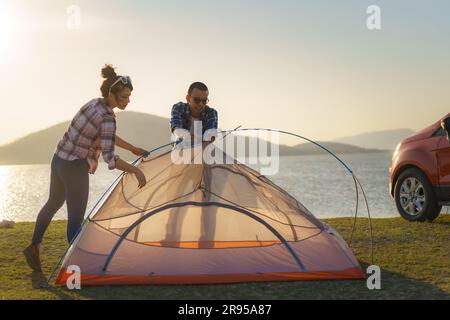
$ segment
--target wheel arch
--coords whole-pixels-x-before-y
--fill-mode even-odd
[[[433,188],[433,184],[432,184],[427,172],[423,169],[417,165],[413,164],[406,164],[404,165],[398,169],[393,178],[392,181],[391,196],[394,197],[395,195],[395,189],[398,179],[402,173],[409,169],[416,169],[423,173],[430,184]],[[435,191],[433,190],[432,190],[433,192]]]

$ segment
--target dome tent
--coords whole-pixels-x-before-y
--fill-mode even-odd
[[[134,175],[124,174],[101,203],[97,205],[92,215],[69,248],[56,281],[57,284],[65,284],[71,273],[67,272],[68,266],[75,265],[81,269],[81,285],[158,284],[198,284],[335,279],[361,279],[365,277],[358,262],[347,244],[335,230],[316,218],[294,198],[266,177],[223,153],[224,164],[214,164],[198,163],[195,159],[202,156],[201,148],[191,148],[191,164],[173,163],[171,151],[142,160],[137,166],[144,172],[148,182],[144,188],[138,189]]]

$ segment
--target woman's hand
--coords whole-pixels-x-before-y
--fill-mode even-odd
[[[134,173],[136,178],[137,178],[138,182],[138,187],[139,189],[145,186],[146,184],[146,178],[142,171],[139,169],[137,167]]]
[[[116,161],[116,169],[118,169],[131,174],[131,173],[135,175],[135,176],[138,181],[138,188],[143,188],[146,184],[146,178],[142,171],[137,167],[131,165],[123,160],[119,158]]]

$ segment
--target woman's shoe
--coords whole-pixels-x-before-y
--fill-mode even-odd
[[[41,263],[39,253],[39,251],[36,245],[32,244],[23,250],[27,262],[30,267],[31,268],[35,271],[41,272],[42,271],[41,267]]]

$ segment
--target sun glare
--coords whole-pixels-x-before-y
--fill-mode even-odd
[[[14,34],[14,25],[15,21],[14,16],[14,12],[10,5],[8,1],[5,3],[0,4],[0,59],[4,60],[3,57],[6,53],[7,50],[11,48],[13,40]]]

